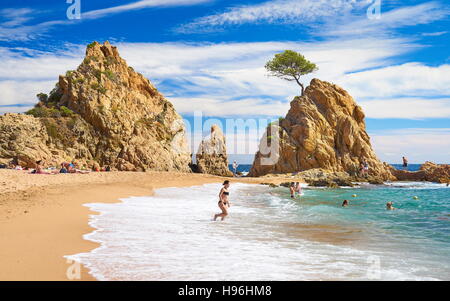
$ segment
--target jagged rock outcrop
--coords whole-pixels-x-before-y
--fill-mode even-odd
[[[36,159],[55,156],[55,151],[50,149],[46,143],[49,139],[45,125],[38,119],[32,116],[13,114],[7,114],[0,117],[0,152],[1,156],[0,163],[7,164],[9,161],[14,160],[22,166],[34,167]]]
[[[211,127],[210,135],[204,138],[199,146],[198,151],[196,155],[196,165],[198,173],[203,173],[216,175],[223,176],[233,176],[233,173],[229,170],[228,163],[226,148],[226,142],[225,137],[220,129],[216,124]]]
[[[42,94],[38,95],[40,101],[30,113],[36,117],[14,114],[0,117],[0,158],[6,159],[17,155],[27,162],[43,159],[46,164],[55,165],[63,160],[76,161],[89,167],[95,164],[128,171],[143,170],[180,171],[188,172],[191,159],[190,152],[185,137],[184,123],[170,102],[143,76],[132,69],[120,56],[117,49],[106,42],[102,45],[95,42],[87,46],[85,59],[77,69],[59,77],[59,82],[49,96]]]
[[[249,176],[259,176],[271,173],[285,173],[298,172],[316,168],[331,172],[344,172],[353,176],[357,174],[361,161],[366,160],[370,168],[370,175],[385,180],[394,179],[387,165],[381,162],[376,156],[372,148],[369,137],[365,129],[364,114],[362,110],[345,90],[335,85],[314,78],[305,91],[305,96],[297,97],[291,102],[291,107],[285,118],[270,125],[262,138]]]
[[[421,166],[420,170],[414,172],[410,171],[394,169],[396,168],[391,167],[391,171],[394,176],[400,181],[427,181],[441,183],[450,183],[450,165],[446,164],[437,164],[427,161]]]

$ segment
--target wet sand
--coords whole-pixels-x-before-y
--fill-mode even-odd
[[[0,280],[80,280],[84,281],[95,280],[86,268],[67,261],[63,256],[93,250],[98,244],[82,239],[83,235],[94,230],[88,225],[89,215],[95,214],[82,204],[96,202],[118,202],[120,198],[152,195],[154,189],[166,187],[182,187],[221,182],[226,178],[208,175],[167,172],[149,172],[145,173],[119,172],[80,174],[37,175],[15,170],[0,170],[0,259]],[[290,178],[277,177],[275,178],[228,178],[232,181],[255,184],[264,182],[277,184],[294,180]],[[76,277],[78,269],[80,269],[80,277]]]

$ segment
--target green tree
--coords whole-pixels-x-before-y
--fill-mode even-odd
[[[301,88],[301,95],[304,96],[304,85],[300,81],[300,77],[318,70],[318,67],[313,63],[309,61],[301,54],[291,50],[287,50],[282,53],[276,54],[273,59],[266,63],[265,67],[268,72],[272,76],[278,77],[290,81],[296,81]]]

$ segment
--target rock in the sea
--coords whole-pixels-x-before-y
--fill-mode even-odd
[[[368,183],[374,185],[383,185],[384,183],[384,181],[382,179],[374,177],[370,177],[368,180]]]
[[[210,134],[204,138],[199,146],[197,154],[196,153],[197,170],[199,173],[203,173],[222,176],[233,176],[233,173],[229,169],[226,148],[226,140],[221,130],[217,125],[213,125],[211,128]]]
[[[369,137],[366,131],[363,111],[345,90],[335,85],[314,78],[305,91],[305,96],[297,97],[291,102],[291,107],[285,118],[268,126],[267,130],[262,139],[249,176],[259,176],[267,174],[298,172],[318,168],[328,172],[342,172],[352,176],[356,176],[362,161],[366,160],[369,166],[369,175],[385,180],[394,179],[388,167],[377,158],[372,148]]]
[[[18,114],[0,117],[0,158],[10,158],[16,156],[27,162],[43,159],[48,164],[59,163],[63,160],[76,162],[89,168],[96,164],[126,171],[149,170],[190,172],[189,165],[191,158],[185,135],[183,119],[178,115],[173,106],[145,77],[133,70],[120,56],[117,49],[106,42],[102,45],[95,42],[87,46],[85,59],[77,69],[59,77],[59,81],[55,88],[48,96],[44,94],[39,95],[40,101],[30,113],[35,117]]]
[[[446,164],[437,164],[427,161],[421,166],[420,170],[416,171],[412,171],[400,170],[391,167],[391,171],[394,176],[400,181],[427,181],[441,183],[450,183],[450,165]]]

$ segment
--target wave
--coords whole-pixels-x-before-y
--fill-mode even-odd
[[[291,200],[284,190],[275,191],[265,186],[246,184],[233,184],[230,190],[232,203],[230,217],[223,222],[211,222],[212,215],[217,212],[217,195],[221,185],[216,183],[186,188],[167,188],[155,190],[155,196],[127,198],[116,204],[86,204],[90,209],[101,214],[90,216],[90,225],[97,230],[84,236],[85,239],[101,243],[100,247],[90,252],[72,255],[66,257],[79,261],[90,269],[93,276],[100,280],[334,280],[369,280],[373,279],[396,280],[439,280],[439,275],[430,275],[428,269],[417,271],[421,264],[408,262],[399,266],[396,250],[371,249],[363,247],[371,243],[356,226],[325,223],[328,217],[340,212],[350,213],[330,204],[308,205],[312,191],[305,191],[303,198]],[[376,261],[381,261],[383,267],[375,278],[370,274]]]

